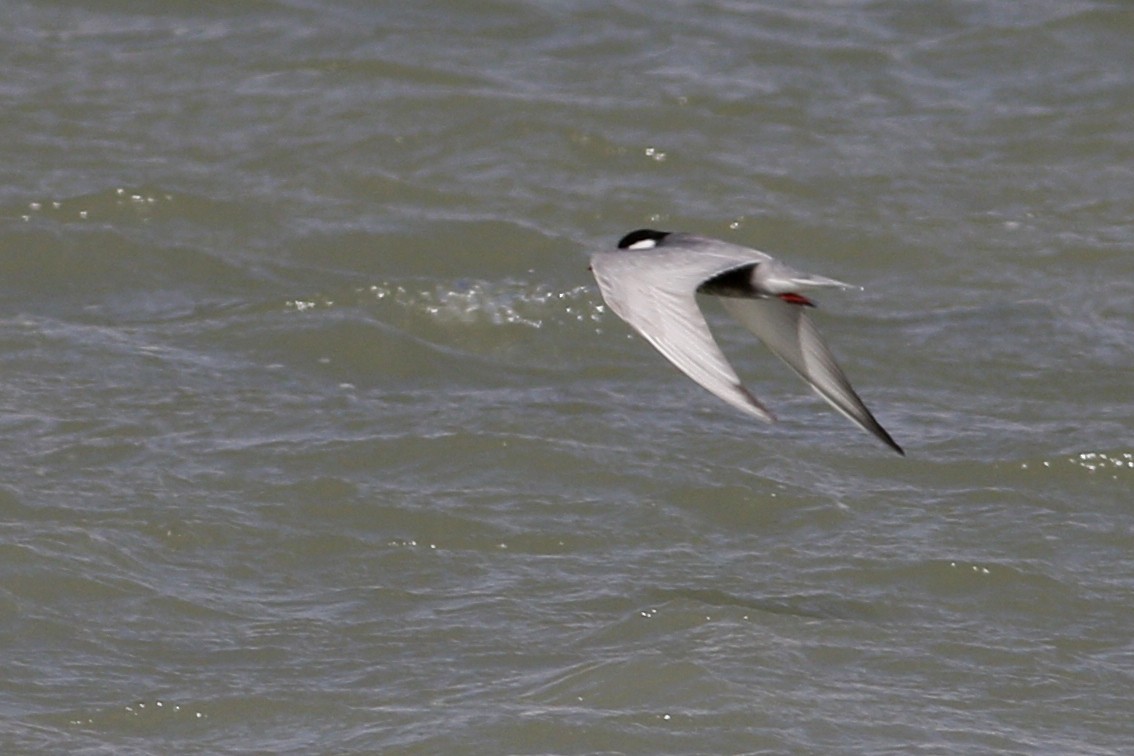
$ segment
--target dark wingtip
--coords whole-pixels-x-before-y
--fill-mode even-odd
[[[742,384],[736,382],[735,386],[741,394],[745,396],[749,403],[755,408],[763,413],[763,418],[766,422],[774,424],[778,421],[778,417],[760,401]]]
[[[905,458],[906,454],[902,447],[897,444],[889,434],[879,426],[877,436],[892,449]]]
[[[619,241],[617,245],[619,249],[627,249],[642,242],[652,241],[659,244],[670,232],[661,231],[650,229],[638,229],[627,234]]]
[[[898,454],[904,457],[906,455],[904,450],[877,421],[870,412],[866,410],[866,417],[860,425]]]

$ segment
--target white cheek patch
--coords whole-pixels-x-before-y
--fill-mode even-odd
[[[635,242],[629,245],[626,249],[635,250],[644,250],[653,248],[657,246],[657,240],[653,239],[647,238]]]

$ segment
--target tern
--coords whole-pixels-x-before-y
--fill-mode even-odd
[[[826,277],[799,272],[761,251],[693,234],[640,229],[625,235],[614,249],[593,254],[590,266],[606,304],[688,377],[735,408],[768,422],[775,422],[775,415],[745,388],[717,344],[696,301],[696,293],[719,296],[724,307],[838,411],[901,455],[905,452],[880,425],[856,393],[805,311],[815,303],[800,293],[801,289],[824,287],[852,288],[849,284]]]

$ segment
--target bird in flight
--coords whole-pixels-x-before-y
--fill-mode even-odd
[[[905,452],[879,423],[857,395],[808,316],[807,309],[815,305],[799,290],[820,287],[851,288],[848,284],[829,278],[799,272],[758,250],[692,234],[641,229],[623,236],[616,249],[597,252],[591,259],[591,268],[606,304],[687,376],[732,406],[770,423],[776,417],[744,387],[712,336],[694,296],[698,293],[718,296],[724,307],[838,411],[901,455]]]

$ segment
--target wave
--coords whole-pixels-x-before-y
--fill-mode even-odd
[[[561,289],[542,283],[509,279],[495,281],[462,279],[443,283],[423,281],[381,281],[346,291],[340,296],[324,295],[288,300],[284,306],[299,313],[344,306],[375,306],[380,310],[406,317],[429,320],[442,325],[460,325],[519,326],[536,329],[551,325],[601,323],[605,309],[592,288],[584,285]]]

